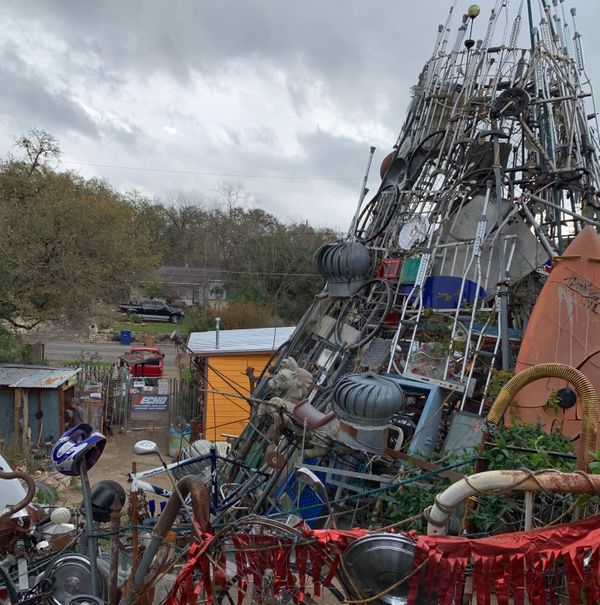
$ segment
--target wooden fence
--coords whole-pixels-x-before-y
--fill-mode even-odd
[[[91,363],[74,363],[73,366],[82,368],[78,375],[78,383],[75,389],[75,396],[79,397],[86,412],[87,419],[96,430],[107,431],[116,427],[129,428],[132,420],[132,389],[134,381],[125,368]],[[197,384],[193,380],[176,378],[162,378],[163,383],[168,380],[168,411],[167,415],[169,424],[178,424],[198,421],[202,418],[201,399]],[[136,412],[135,420],[142,423],[144,418],[143,412]],[[101,398],[90,398],[90,391],[101,394]]]

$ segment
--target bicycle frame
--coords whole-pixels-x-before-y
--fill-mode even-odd
[[[243,497],[266,481],[270,474],[251,467],[243,462],[224,457],[218,454],[216,448],[211,448],[211,454],[198,456],[170,464],[165,467],[161,466],[135,473],[130,473],[131,491],[142,490],[168,499],[172,495],[173,490],[159,487],[148,482],[144,479],[175,469],[180,469],[186,466],[209,460],[211,464],[211,513],[222,512],[236,505]],[[230,494],[219,499],[219,480],[217,466],[217,461],[223,461],[242,469],[252,471],[253,476]]]

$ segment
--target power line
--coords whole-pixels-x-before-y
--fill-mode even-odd
[[[62,164],[127,170],[147,172],[155,172],[215,177],[264,179],[269,180],[305,180],[328,181],[358,181],[361,179],[356,177],[314,176],[274,175],[247,174],[237,173],[226,173],[206,172],[160,168],[133,166],[126,166],[73,161],[67,161],[61,160]]]
[[[323,277],[320,274],[308,273],[274,272],[254,271],[218,270],[218,275],[216,274],[212,276],[202,276],[203,279],[212,280],[217,280],[223,274],[270,276],[284,276],[307,277]],[[166,282],[173,285],[194,285],[198,282],[182,281]],[[158,275],[157,278],[164,278],[166,275]],[[139,282],[142,283],[151,283],[149,282]]]

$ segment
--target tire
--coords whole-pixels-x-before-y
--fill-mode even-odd
[[[180,319],[180,316],[178,315],[171,315],[169,318],[170,323],[175,324],[179,323]]]

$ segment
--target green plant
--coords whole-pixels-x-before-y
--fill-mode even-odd
[[[39,485],[36,491],[35,502],[38,504],[46,506],[54,506],[58,498],[58,493],[56,489],[48,485],[44,485],[42,489]]]
[[[137,313],[133,313],[129,315],[129,321],[132,323],[137,324],[141,324],[142,322],[141,318]]]
[[[76,492],[80,492],[83,491],[82,488],[81,483],[79,479],[75,477],[71,477],[68,488],[72,491]]]
[[[566,472],[574,471],[575,465],[574,447],[571,441],[560,432],[545,433],[540,423],[535,425],[514,423],[511,427],[501,427],[491,443],[479,456],[486,470],[514,470],[524,468],[534,471],[551,468]],[[488,533],[494,531],[509,531],[518,528],[522,518],[523,495],[516,492],[512,494],[479,495],[476,504],[469,513],[470,527],[479,533]],[[447,479],[432,478],[421,481],[417,475],[415,481],[401,485],[383,513],[384,519],[391,523],[397,522],[419,514],[434,502],[435,497],[451,484]],[[540,495],[538,499],[541,518],[547,516],[549,522],[563,513],[574,502],[570,496],[556,501],[551,496]],[[442,466],[462,461],[471,462],[472,456],[466,456],[438,459],[432,456],[429,460]],[[425,530],[426,524],[422,517],[404,525],[403,529]],[[468,463],[459,469],[467,475],[474,471]],[[597,460],[596,467],[600,473],[600,450],[595,453]],[[407,467],[407,473],[417,469]]]
[[[558,414],[561,409],[559,405],[560,399],[556,391],[552,391],[549,395],[543,407],[544,410],[550,413]]]
[[[434,481],[416,481],[408,483],[400,487],[393,497],[394,501],[390,508],[389,522],[394,523],[410,517],[417,516],[434,503],[435,496],[440,493],[450,485],[450,481],[445,479]],[[415,519],[402,527],[403,530],[414,529],[421,533],[425,531],[427,526],[426,520],[422,517]]]
[[[590,452],[590,456],[591,460],[589,464],[589,468],[591,473],[596,474],[600,474],[600,449]]]
[[[492,400],[496,398],[502,389],[505,385],[514,375],[514,370],[498,370],[494,369],[492,372],[492,376],[489,385],[487,394]]]
[[[0,362],[19,363],[32,363],[32,346],[24,342],[20,336],[10,331],[0,324]],[[2,309],[0,307],[0,318]]]
[[[111,328],[113,321],[111,317],[107,316],[103,316],[98,319],[98,328],[101,330],[107,330]]]

